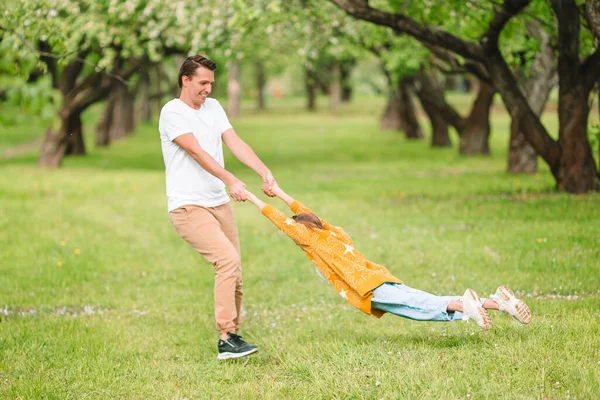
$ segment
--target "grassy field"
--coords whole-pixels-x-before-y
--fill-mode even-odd
[[[378,321],[352,308],[318,278],[304,254],[249,204],[235,204],[242,244],[247,318],[241,335],[261,348],[259,353],[242,360],[217,362],[212,300],[213,268],[176,235],[166,212],[163,164],[155,125],[140,125],[136,134],[105,149],[90,148],[88,157],[67,158],[60,170],[42,170],[35,166],[36,152],[0,159],[0,399],[498,399],[597,399],[600,392],[600,195],[572,196],[553,191],[554,181],[543,162],[538,175],[514,177],[505,173],[509,121],[500,107],[493,112],[492,158],[458,156],[455,136],[452,149],[431,149],[426,141],[407,141],[397,133],[379,131],[377,121],[381,102],[356,103],[345,107],[338,116],[302,113],[301,103],[274,104],[267,114],[247,110],[233,125],[273,171],[282,187],[333,223],[343,226],[369,260],[385,265],[408,285],[438,294],[461,294],[469,286],[486,297],[500,284],[507,284],[528,302],[534,315],[531,325],[521,326],[505,315],[492,314],[493,330],[482,333],[473,322],[431,323],[409,321],[388,314]],[[227,167],[257,192],[260,180],[227,154]],[[0,131],[0,149],[20,143],[18,127]],[[87,116],[88,144],[92,145],[93,115]],[[555,124],[555,115],[547,115],[547,124]]]

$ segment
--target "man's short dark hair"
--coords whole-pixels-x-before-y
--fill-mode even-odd
[[[192,77],[197,69],[197,68],[202,67],[207,69],[213,71],[217,69],[217,64],[209,59],[205,57],[200,55],[191,56],[186,59],[181,66],[178,77],[178,82],[179,88],[182,88],[182,77],[185,76]]]

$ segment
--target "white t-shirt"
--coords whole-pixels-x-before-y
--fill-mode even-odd
[[[216,99],[208,98],[199,110],[195,110],[177,98],[175,98],[164,105],[161,111],[159,121],[159,128],[162,150],[166,171],[166,190],[169,212],[184,205],[199,205],[205,207],[214,207],[227,203],[229,199],[223,182],[205,170],[182,148],[172,141],[182,134],[193,133],[202,148],[224,168],[224,161],[221,134],[232,127],[223,108]]]

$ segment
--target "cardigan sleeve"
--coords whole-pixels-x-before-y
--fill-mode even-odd
[[[260,212],[265,216],[280,230],[298,244],[309,244],[313,235],[307,227],[294,221],[293,219],[286,216],[280,211],[270,205],[266,205]]]
[[[336,226],[332,225],[325,220],[318,216],[325,229],[335,234],[337,238],[343,242],[352,246],[354,245],[352,240],[350,236],[345,232],[343,228]],[[301,213],[314,213],[310,209],[300,202],[295,200],[290,206],[291,211],[296,214]]]

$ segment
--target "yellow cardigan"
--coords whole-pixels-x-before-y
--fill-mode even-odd
[[[385,313],[380,310],[371,308],[372,291],[385,282],[402,283],[402,281],[395,277],[383,266],[373,263],[366,259],[364,255],[354,248],[352,240],[342,228],[334,226],[321,218],[321,221],[325,229],[311,229],[291,218],[286,217],[283,213],[268,204],[262,210],[262,214],[268,218],[284,233],[306,252],[309,259],[340,295],[352,305],[367,314],[380,318]],[[312,212],[298,201],[294,201],[290,207],[295,214]]]

